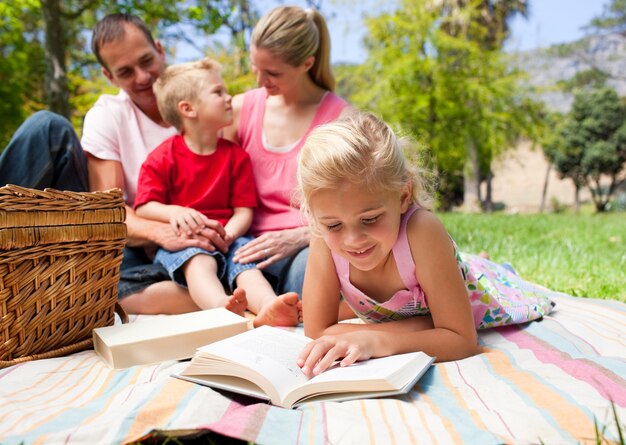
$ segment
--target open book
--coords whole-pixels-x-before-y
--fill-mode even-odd
[[[275,405],[291,409],[305,402],[318,401],[336,401],[387,396],[407,393],[430,366],[435,359],[422,352],[402,354],[359,362],[347,367],[336,366],[310,379],[302,372],[296,363],[297,356],[305,345],[312,340],[302,335],[278,328],[263,326],[199,348],[189,364],[181,373],[172,376],[196,383],[268,400]]]

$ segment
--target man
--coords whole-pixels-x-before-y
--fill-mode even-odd
[[[67,119],[49,112],[38,112],[27,120],[18,130],[0,158],[0,184],[10,183],[35,188],[53,187],[58,189],[80,191],[119,188],[125,191],[128,237],[120,273],[119,297],[121,306],[129,313],[181,313],[198,310],[186,290],[171,282],[163,268],[153,263],[144,251],[160,246],[170,251],[194,246],[212,250],[225,248],[223,227],[217,223],[193,238],[176,237],[168,224],[139,218],[132,209],[140,166],[148,153],[177,131],[163,120],[158,110],[152,86],[165,67],[165,53],[159,41],[154,40],[146,26],[139,18],[124,14],[111,14],[97,23],[92,36],[92,49],[101,65],[103,74],[122,91],[116,96],[102,95],[85,117],[81,144]]]

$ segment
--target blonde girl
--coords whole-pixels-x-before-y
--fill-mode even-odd
[[[313,233],[303,289],[303,311],[305,334],[315,340],[301,352],[298,363],[307,375],[319,374],[338,360],[343,367],[359,360],[421,350],[441,361],[461,359],[479,353],[475,329],[535,319],[550,311],[550,300],[537,289],[521,289],[514,283],[523,282],[515,274],[487,260],[469,255],[462,258],[440,220],[429,209],[430,199],[422,177],[413,172],[403,155],[402,142],[383,121],[369,113],[355,113],[337,122],[318,127],[309,136],[300,154],[298,177],[301,205],[309,221]],[[342,299],[365,324],[340,323]]]

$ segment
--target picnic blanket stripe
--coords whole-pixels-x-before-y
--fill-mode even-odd
[[[508,329],[501,329],[501,334],[506,338],[520,347],[532,351],[541,362],[557,366],[566,373],[593,387],[609,402],[611,399],[621,407],[626,407],[626,392],[622,390],[626,385],[626,380],[588,359],[572,357],[565,352],[554,347],[550,344],[521,330],[512,327]]]
[[[20,409],[8,411],[0,417],[0,421],[5,425],[5,429],[0,431],[0,435],[13,431],[15,432],[24,430],[27,425],[29,429],[37,430],[43,425],[60,416],[65,412],[73,409],[75,400],[83,396],[83,392],[77,392],[76,388],[80,386],[89,388],[94,380],[87,380],[89,370],[93,370],[94,364],[84,373],[80,371],[81,367],[77,367],[67,373],[63,373],[63,377],[53,385],[45,386],[45,382],[52,374],[47,374],[37,382],[37,384],[6,396],[13,398],[17,404],[21,405]],[[33,416],[32,411],[43,412],[43,409],[53,410],[50,414],[43,416]],[[48,388],[41,393],[35,392],[38,387]],[[14,417],[13,423],[9,423],[4,419],[8,417]],[[54,408],[65,406],[68,408],[59,411]],[[61,387],[66,382],[71,382],[67,388]],[[17,397],[20,392],[24,394],[23,398]],[[76,372],[82,375],[78,377],[74,376]],[[82,360],[81,363],[89,360]]]
[[[295,439],[298,443],[309,444],[326,443],[328,434],[327,431],[327,426],[324,422],[326,406],[325,408],[322,403],[314,403],[303,405],[295,410],[288,410],[274,407],[273,410],[280,414],[286,411],[291,415],[294,413],[300,413],[300,426],[297,437]],[[264,429],[263,431],[267,437],[273,439],[264,443],[270,444],[277,443],[278,437],[272,437],[272,429],[270,425],[269,428]]]
[[[54,441],[58,441],[59,431],[66,431],[65,435],[71,434],[75,429],[70,428],[73,425],[83,426],[84,418],[99,408],[97,401],[84,392],[82,388],[74,387],[74,391],[66,392],[69,397],[73,397],[86,394],[88,399],[83,404],[82,409],[76,406],[71,405],[61,411],[54,411],[50,418],[55,420],[47,423],[37,422],[38,417],[38,413],[46,413],[46,411],[41,411],[40,401],[30,405],[26,405],[22,408],[31,415],[31,419],[29,424],[18,430],[14,431],[15,435],[13,437],[19,439],[17,443],[33,441],[38,437],[43,441],[49,438],[48,436],[54,434],[55,437]],[[70,379],[76,381],[80,381],[87,377],[85,373],[86,369],[81,367],[75,367],[69,374]],[[87,371],[92,372],[98,369],[97,366],[88,368]],[[106,398],[99,398],[103,403],[109,400]],[[72,438],[68,436],[63,438],[64,441]],[[49,405],[47,407],[49,410],[55,406]],[[61,386],[58,390],[65,390]],[[36,426],[31,426],[36,422]],[[28,425],[28,429],[24,428]]]
[[[557,303],[567,303],[569,307],[574,306],[580,303],[580,301],[584,301],[586,306],[599,306],[608,308],[613,309],[616,313],[620,313],[624,316],[626,316],[626,312],[624,308],[624,303],[620,301],[616,300],[606,299],[578,297],[573,296],[566,294],[562,293],[557,296]]]
[[[420,384],[418,383],[412,392],[408,394],[409,402],[412,402],[411,409],[410,411],[415,411],[418,419],[419,419],[421,428],[417,431],[425,431],[428,435],[430,443],[436,443],[436,436],[432,429],[431,425],[426,422],[426,414],[422,410],[418,408],[418,405],[422,403],[421,401],[420,388]],[[420,435],[423,436],[423,433]]]
[[[484,360],[488,362],[492,379],[498,380],[506,385],[508,393],[502,385],[495,397],[507,400],[506,405],[493,400],[493,409],[501,412],[502,416],[510,420],[509,426],[513,429],[514,435],[511,440],[554,441],[555,438],[528,436],[532,433],[519,422],[519,418],[510,415],[514,412],[524,412],[525,423],[530,422],[537,425],[537,429],[545,432],[551,436],[558,435],[558,441],[564,443],[572,443],[575,437],[579,437],[582,425],[589,426],[587,415],[580,412],[580,408],[564,402],[563,394],[546,381],[536,378],[534,373],[526,370],[537,366],[528,358],[523,364],[511,362],[507,353],[495,349],[483,355]],[[569,436],[572,430],[576,431],[575,435]],[[567,416],[563,416],[564,409],[568,412]]]
[[[509,433],[511,432],[506,423],[497,412],[490,410],[481,397],[479,392],[468,381],[464,376],[458,363],[454,362],[452,366],[441,367],[442,376],[449,386],[458,389],[452,392],[460,407],[467,411],[473,420],[474,425],[479,429],[487,429],[487,426],[482,418],[477,411],[473,410],[466,401],[466,398],[462,396],[460,389],[462,385],[471,392],[482,405],[483,407],[497,416],[499,420]],[[460,380],[460,384],[453,382],[452,372],[456,373],[455,377]]]
[[[119,385],[119,379],[116,383],[117,376],[120,374],[109,374],[108,376],[98,390],[96,396],[91,401],[92,404],[98,400],[102,400],[103,402],[100,409],[89,417],[82,421],[77,428],[77,432],[81,428],[85,428],[101,418],[102,414],[108,412],[115,398],[109,397],[115,392],[111,390]],[[73,433],[68,434],[68,442],[71,437]]]
[[[450,385],[458,389],[465,401],[468,413],[480,420],[474,421],[478,428],[488,430],[499,437],[501,442],[507,442],[519,440],[519,432],[514,424],[516,419],[507,417],[507,411],[502,409],[502,400],[507,400],[506,406],[513,410],[520,410],[527,409],[527,402],[522,403],[515,393],[511,391],[510,382],[502,376],[495,374],[486,356],[494,352],[485,347],[484,353],[466,360],[474,362],[474,366],[455,374]],[[460,367],[457,362],[454,367]]]
[[[382,399],[376,399],[376,407],[378,408],[380,415],[380,424],[385,426],[389,439],[388,443],[394,444],[394,445],[398,443],[394,430],[393,426],[389,420],[388,409],[386,405]],[[399,433],[401,431],[396,431]]]
[[[397,429],[397,442],[403,445],[408,443],[412,444],[416,444],[416,439],[414,434],[410,427],[411,427],[416,423],[415,419],[409,420],[406,414],[406,409],[409,405],[404,397],[400,396],[388,400],[390,412],[389,418],[390,420],[389,427]]]
[[[546,407],[534,403],[537,397],[531,397],[533,393],[528,393],[528,388],[536,389],[547,383],[536,379],[532,373],[522,373],[521,370],[536,368],[537,364],[531,360],[532,356],[527,357],[528,354],[524,354],[524,361],[520,362],[514,359],[519,355],[512,353],[511,349],[516,350],[516,346],[500,334],[503,328],[493,329],[491,337],[500,336],[498,341],[491,338],[491,347],[485,347],[485,353],[479,356],[485,365],[484,378],[475,377],[471,380],[480,385],[485,382],[485,387],[478,388],[485,397],[491,396],[491,399],[486,400],[489,404],[490,409],[497,411],[499,418],[508,420],[507,424],[511,431],[506,442],[521,440],[526,441],[536,441],[537,438],[528,437],[531,432],[525,426],[520,424],[518,415],[510,415],[514,413],[523,412],[525,420],[534,425],[536,429],[542,429],[552,436],[559,437],[561,442],[565,439],[561,437],[561,429],[556,421],[555,416],[559,412],[546,411]],[[490,387],[498,387],[498,392],[490,391]],[[501,400],[507,400],[504,405]],[[495,429],[492,423],[491,430]],[[475,370],[476,374],[481,370]]]
[[[580,326],[593,331],[598,337],[607,338],[607,332],[614,333],[619,332],[626,322],[626,312],[617,306],[601,304],[598,300],[590,300],[589,303],[584,305],[576,304],[570,300],[566,299],[558,302],[556,312],[551,317],[558,317],[560,311],[566,314],[568,323],[581,323]],[[624,341],[618,337],[609,337],[611,340],[619,342],[623,345]]]
[[[170,421],[184,400],[188,400],[191,389],[188,385],[184,385],[182,381],[174,379],[169,379],[156,391],[150,401],[142,406],[138,406],[135,413],[134,420],[125,434],[125,438],[124,442],[130,441],[150,431],[153,425],[157,425],[166,430]]]
[[[408,418],[406,414],[406,408],[408,404],[405,397],[401,397],[401,400],[397,401],[397,409],[401,420],[401,424],[405,427],[406,431],[406,435],[408,440],[411,444],[417,444],[415,436],[411,430],[408,426],[412,424],[414,421],[409,422]],[[424,429],[429,433],[428,429]]]
[[[94,409],[98,408],[94,415],[93,422],[99,424],[109,418],[110,415],[115,415],[115,410],[121,410],[126,414],[118,425],[112,425],[102,432],[104,440],[115,440],[115,438],[121,438],[128,437],[127,432],[133,424],[137,410],[144,404],[149,404],[152,394],[158,391],[158,387],[151,389],[145,397],[139,397],[135,395],[135,390],[138,385],[146,385],[145,372],[151,372],[157,365],[149,366],[149,371],[141,367],[132,367],[122,371],[117,371],[113,374],[116,378],[112,379],[109,384],[103,387],[103,392],[102,397],[94,400]],[[88,432],[78,431],[82,434],[88,435]],[[121,442],[123,439],[116,439]]]
[[[84,408],[88,407],[96,399],[101,398],[104,392],[103,388],[109,384],[113,377],[110,373],[107,375],[103,373],[104,369],[95,367],[90,371],[93,373],[97,373],[93,382],[90,386],[94,389],[94,396],[87,396],[87,400],[86,400],[80,404],[73,405],[71,409]],[[82,421],[76,428],[77,430],[87,425],[98,416],[95,414],[90,417]],[[56,413],[50,418],[65,415],[67,410],[63,410]],[[100,379],[104,380],[103,384],[97,386],[96,382]],[[102,399],[105,404],[111,403],[109,399]],[[71,438],[72,433],[69,433],[68,440]],[[86,376],[84,376],[84,381],[86,381]],[[79,389],[76,387],[75,391]],[[50,422],[53,419],[49,419]]]
[[[602,357],[595,354],[589,355],[580,355],[581,348],[565,348],[564,342],[583,344],[598,348],[602,340],[589,335],[585,330],[585,325],[594,322],[590,320],[582,320],[574,325],[582,332],[586,332],[580,337],[574,336],[571,330],[567,330],[568,334],[567,338],[555,336],[555,331],[562,332],[563,323],[550,323],[550,329],[532,323],[524,329],[522,335],[529,339],[534,339],[528,344],[519,343],[525,352],[534,350],[539,362],[544,363],[543,367],[530,363],[515,362],[516,367],[534,372],[537,378],[554,387],[560,392],[570,405],[578,406],[589,418],[589,429],[593,427],[594,419],[605,419],[604,425],[599,424],[605,431],[605,436],[614,440],[618,440],[618,433],[612,417],[605,414],[610,410],[610,403],[606,398],[608,393],[604,388],[597,385],[590,385],[585,381],[587,375],[579,369],[578,364],[582,362],[585,372],[592,368],[595,372],[609,379],[619,386],[613,389],[623,396],[626,381],[621,377],[626,373],[620,372],[626,365],[623,349],[618,357]],[[559,376],[553,376],[548,383],[545,372],[540,372],[547,365],[551,365],[550,361],[540,360],[541,356],[546,354],[557,358],[563,358],[570,366],[560,365],[559,367],[563,374]],[[616,406],[620,420],[626,416],[626,410]],[[577,440],[592,440],[595,436],[595,432],[590,436],[582,434]],[[576,351],[575,356],[571,357],[566,354],[567,349]],[[513,352],[508,349],[507,354],[512,356]],[[606,402],[599,403],[600,399]],[[566,410],[565,406],[561,409]]]
[[[455,443],[475,442],[473,443],[490,444],[492,443],[499,444],[503,442],[493,434],[480,429],[474,424],[472,416],[473,414],[461,408],[456,402],[459,396],[457,396],[459,388],[451,385],[444,375],[442,368],[447,364],[437,364],[422,377],[422,385],[425,389],[425,392],[421,394],[422,399],[429,404],[432,412],[436,413],[442,418],[443,426],[450,436],[450,442]]]
[[[256,444],[278,444],[282,443],[295,444],[307,443],[305,438],[308,425],[308,412],[297,410],[288,410],[265,404],[267,408],[262,419],[262,424],[255,438],[252,442]]]
[[[370,416],[366,405],[364,400],[358,401],[360,411],[365,422],[366,430],[370,439],[368,443],[374,444],[376,443],[375,438],[375,432],[374,425]]]
[[[542,321],[543,333],[529,326],[529,331],[545,340],[549,344],[553,344],[557,347],[573,356],[587,356],[591,355],[598,356],[600,355],[594,344],[587,340],[578,336],[568,327],[564,325],[554,317],[545,317]]]
[[[274,407],[265,403],[257,403],[250,405],[244,405],[233,400],[224,414],[219,420],[206,426],[210,430],[217,432],[226,436],[237,438],[248,441],[262,443],[259,439],[262,430],[269,413]]]

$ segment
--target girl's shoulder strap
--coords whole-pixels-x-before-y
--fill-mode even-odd
[[[392,249],[397,268],[402,280],[407,288],[410,289],[417,284],[415,265],[408,240],[407,231],[408,222],[413,214],[421,208],[412,205],[402,216],[398,237]]]

